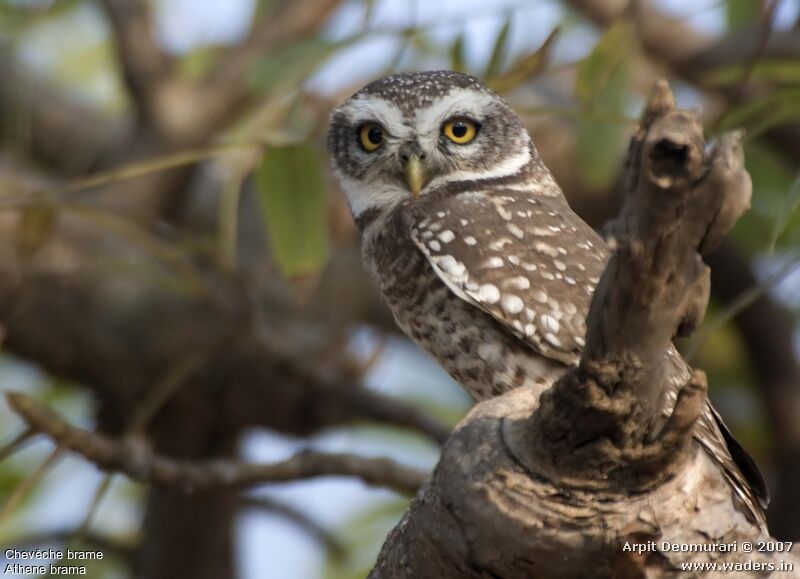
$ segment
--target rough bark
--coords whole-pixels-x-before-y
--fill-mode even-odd
[[[693,575],[681,570],[681,564],[711,562],[747,565],[754,577],[753,565],[778,565],[792,556],[779,553],[747,552],[738,546],[769,537],[738,508],[731,486],[717,464],[692,439],[695,423],[706,403],[705,376],[697,370],[682,388],[668,420],[661,420],[666,388],[663,365],[673,336],[691,331],[703,317],[708,297],[709,271],[700,257],[716,246],[749,204],[750,185],[737,135],[726,135],[715,148],[707,152],[696,115],[675,109],[667,87],[660,84],[632,144],[629,158],[630,192],[615,231],[615,251],[594,296],[588,322],[587,343],[581,362],[540,397],[524,388],[476,406],[449,440],[434,474],[386,542],[371,577],[383,579],[395,577],[664,577]],[[718,550],[673,551],[663,547],[663,543],[709,547],[737,542],[731,553]],[[625,545],[640,545],[642,552],[626,549]]]

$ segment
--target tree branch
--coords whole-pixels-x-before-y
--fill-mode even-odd
[[[6,399],[12,410],[22,418],[31,429],[45,434],[58,445],[80,454],[103,470],[123,473],[135,480],[186,493],[195,493],[246,488],[262,484],[294,481],[323,476],[350,476],[358,478],[370,485],[387,487],[402,493],[413,493],[422,485],[427,475],[423,472],[405,467],[387,458],[367,458],[350,454],[329,454],[312,451],[302,451],[286,461],[269,464],[251,464],[228,460],[188,461],[171,459],[153,452],[140,440],[129,438],[115,440],[98,433],[93,433],[73,426],[25,394],[6,393]]]
[[[640,127],[632,140],[629,155],[630,187],[622,214],[613,228],[615,250],[596,289],[587,321],[587,342],[579,368],[572,371],[543,396],[534,426],[544,441],[541,459],[575,479],[583,471],[588,478],[615,479],[617,483],[653,484],[643,471],[656,471],[661,477],[674,474],[667,466],[688,443],[696,420],[705,407],[705,377],[697,372],[682,391],[668,423],[661,429],[662,410],[667,404],[667,393],[683,375],[670,371],[673,360],[666,356],[674,336],[691,334],[703,318],[710,293],[709,271],[699,256],[715,249],[750,203],[751,181],[744,169],[739,134],[725,135],[712,153],[706,157],[701,125],[696,115],[677,110],[666,82],[659,83]]]
[[[240,499],[239,503],[241,507],[255,511],[280,516],[295,524],[316,540],[331,553],[337,556],[344,554],[344,547],[337,537],[303,512],[283,502],[261,495],[263,496],[247,496]]]
[[[207,136],[220,129],[241,111],[251,97],[249,79],[258,61],[272,51],[299,41],[317,32],[326,22],[335,9],[341,4],[341,0],[283,0],[256,23],[245,41],[231,48],[221,56],[218,63],[208,77],[191,88],[190,94],[180,95],[191,100],[191,107],[176,97],[175,102],[182,106],[182,113],[173,124],[174,135],[182,134],[195,139],[202,135]]]
[[[113,35],[124,79],[137,106],[145,121],[152,120],[154,112],[150,109],[153,105],[152,99],[160,84],[168,80],[172,66],[172,61],[158,44],[149,6],[144,0],[101,0],[100,4],[104,9],[113,30]]]

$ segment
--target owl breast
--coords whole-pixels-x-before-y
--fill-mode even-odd
[[[398,235],[394,227],[376,227],[365,230],[364,247],[365,259],[376,275],[386,301],[402,331],[421,348],[434,356],[450,375],[476,399],[480,400],[497,396],[509,390],[523,386],[532,386],[542,390],[548,388],[565,370],[565,366],[537,354],[502,328],[496,320],[455,295],[436,275],[429,263],[408,238]]]

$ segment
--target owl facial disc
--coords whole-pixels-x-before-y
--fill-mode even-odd
[[[462,181],[477,181],[515,174],[531,162],[534,155],[533,145],[519,118],[503,99],[473,77],[449,70],[391,75],[369,84],[336,109],[332,115],[328,143],[334,170],[347,196],[350,209],[356,218],[366,211],[386,212],[404,202],[413,202],[442,186]]]

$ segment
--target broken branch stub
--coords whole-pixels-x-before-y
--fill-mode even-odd
[[[610,227],[612,255],[594,295],[587,321],[586,346],[579,367],[566,374],[542,399],[541,409],[533,416],[531,428],[548,443],[537,446],[537,461],[550,470],[566,469],[575,480],[609,478],[626,487],[653,484],[673,473],[666,465],[677,460],[691,439],[694,422],[704,409],[705,378],[697,373],[684,387],[671,418],[665,422],[663,414],[668,390],[683,380],[670,350],[673,337],[691,333],[703,319],[710,292],[709,270],[700,256],[717,246],[750,204],[751,182],[744,168],[740,134],[726,134],[717,146],[707,149],[697,114],[676,108],[667,83],[658,83],[629,151],[629,188],[620,218]],[[653,473],[653,481],[643,473]]]

